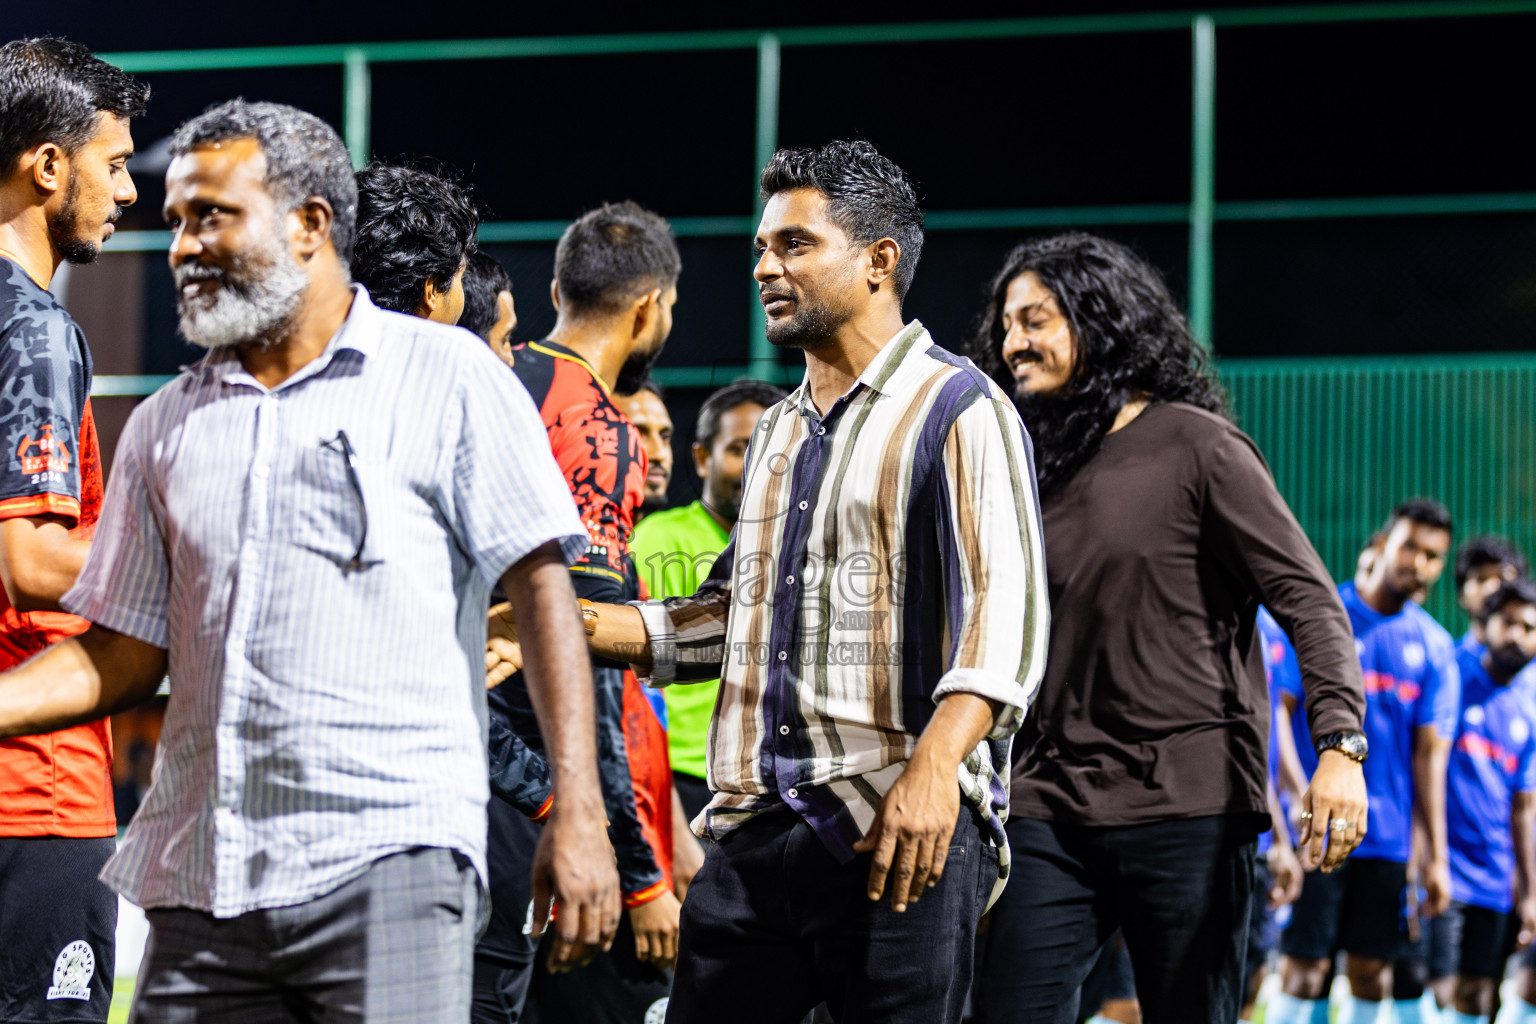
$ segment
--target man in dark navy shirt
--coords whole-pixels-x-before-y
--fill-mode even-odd
[[[1283,941],[1281,1024],[1310,1021],[1324,990],[1334,950],[1346,950],[1355,1021],[1375,1022],[1392,988],[1392,964],[1404,951],[1409,860],[1416,853],[1427,917],[1443,912],[1450,899],[1445,816],[1445,766],[1456,723],[1460,688],[1452,637],[1410,598],[1432,584],[1442,572],[1451,541],[1451,517],[1438,502],[1418,498],[1400,505],[1374,540],[1369,568],[1359,582],[1345,583],[1338,589],[1352,626],[1364,676],[1367,707],[1363,727],[1372,752],[1364,767],[1369,799],[1369,832],[1342,870],[1331,875],[1309,874]],[[1427,850],[1413,851],[1415,824],[1421,824]]]

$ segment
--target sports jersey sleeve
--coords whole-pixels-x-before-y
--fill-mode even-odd
[[[1425,638],[1425,675],[1419,699],[1414,704],[1413,721],[1415,726],[1433,725],[1441,739],[1454,740],[1460,713],[1460,673],[1456,660],[1454,646],[1448,635],[1431,634]]]
[[[13,316],[0,333],[0,430],[7,446],[0,474],[0,519],[52,514],[70,519],[72,527],[81,515],[82,477],[82,427],[90,383],[79,329],[62,309],[34,305]]]
[[[587,533],[588,545],[570,566],[578,596],[602,603],[620,603],[634,596],[625,589],[629,566],[629,538],[646,471],[645,456],[634,430],[611,403],[593,398],[564,408],[548,426],[549,443]]]
[[[1300,670],[1295,650],[1284,632],[1264,608],[1260,608],[1260,633],[1265,647],[1265,662],[1276,692],[1290,695],[1300,701],[1304,696]]]
[[[1253,442],[1235,428],[1227,427],[1214,437],[1206,454],[1206,526],[1227,567],[1252,589],[1292,641],[1297,656],[1309,726],[1314,739],[1336,731],[1361,729],[1365,708],[1364,683],[1347,616],[1324,565],[1278,491],[1268,467]]]
[[[520,678],[515,682],[511,681],[491,692],[487,747],[490,786],[493,796],[507,803],[533,821],[544,821],[552,806],[553,779],[551,766],[541,751],[534,749],[512,723],[503,699],[518,691],[499,692],[521,684]]]
[[[1536,792],[1536,717],[1528,713],[1526,721],[1527,742],[1522,746],[1513,783],[1516,791],[1527,793]]]

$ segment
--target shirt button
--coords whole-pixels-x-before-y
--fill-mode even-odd
[[[786,577],[786,584],[792,586],[794,585],[795,579],[792,575]]]
[[[786,725],[782,725],[778,728],[781,735],[788,735],[790,731],[789,727]]]
[[[802,512],[808,508],[808,501],[801,501],[798,506],[798,507]]]
[[[818,430],[818,435],[825,435],[826,431],[826,426],[821,426]]]
[[[784,651],[780,651],[778,654],[778,659],[782,662],[787,660],[788,654]]]
[[[794,788],[790,788],[787,792],[787,796],[793,799],[798,797],[798,791]]]

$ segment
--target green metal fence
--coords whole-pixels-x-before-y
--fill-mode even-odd
[[[1216,52],[1220,28],[1536,14],[1536,0],[1420,0],[1183,12],[1165,12],[886,25],[147,52],[103,55],[127,70],[140,73],[333,65],[343,69],[343,136],[359,164],[370,154],[371,66],[382,63],[485,59],[534,59],[606,54],[738,50],[758,64],[753,167],[742,167],[742,213],[738,216],[672,217],[678,236],[748,236],[755,225],[756,175],[778,142],[780,56],[785,47],[868,45],[1121,33],[1186,32],[1191,35],[1191,183],[1188,203],[929,211],[929,231],[1119,224],[1188,224],[1189,234],[1189,314],[1198,338],[1211,341],[1213,232],[1216,222],[1536,212],[1536,192],[1226,202],[1217,200]],[[1279,485],[1332,571],[1341,579],[1351,574],[1359,548],[1394,503],[1415,493],[1437,496],[1456,514],[1458,536],[1500,531],[1536,553],[1536,526],[1531,513],[1536,492],[1536,356],[1447,357],[1425,359],[1227,360],[1220,365],[1241,421],[1269,458]],[[799,373],[779,365],[764,337],[754,287],[750,289],[754,326],[746,363],[738,367],[664,367],[657,373],[669,387],[704,387],[748,373],[780,380]],[[564,222],[489,222],[480,229],[485,242],[547,241],[558,237]],[[96,394],[145,395],[166,377],[99,377]],[[124,232],[109,245],[117,251],[160,249],[169,244],[167,232]],[[1431,610],[1450,627],[1462,624],[1448,579],[1431,594]]]
[[[1443,501],[1452,512],[1458,542],[1477,533],[1499,533],[1514,539],[1526,552],[1536,554],[1536,376],[1536,356],[1465,356],[1461,357],[1228,361],[1221,368],[1242,427],[1255,439],[1269,461],[1281,491],[1337,579],[1349,579],[1362,546],[1396,503],[1410,496],[1427,495]],[[1450,629],[1463,627],[1449,572],[1430,594],[1429,610]]]
[[[672,220],[679,235],[749,235],[755,225],[756,175],[777,145],[781,55],[783,48],[924,43],[1137,33],[1191,33],[1191,181],[1189,202],[1067,208],[930,211],[929,230],[1149,223],[1187,223],[1189,230],[1189,318],[1198,339],[1211,343],[1214,224],[1223,220],[1237,220],[1536,211],[1536,193],[1439,195],[1223,203],[1217,200],[1216,55],[1219,29],[1536,14],[1536,0],[1415,0],[1411,2],[1340,3],[1232,10],[1136,13],[901,24],[521,38],[417,41],[344,45],[311,45],[102,54],[128,71],[140,73],[332,65],[343,69],[344,137],[357,163],[367,159],[372,116],[370,68],[375,64],[450,60],[543,59],[589,55],[738,50],[755,58],[758,72],[753,167],[741,167],[743,204],[740,217],[679,217]],[[487,243],[557,239],[563,222],[490,222],[481,229]],[[761,315],[753,315],[749,354],[752,371],[760,375],[774,374],[777,360],[763,333]],[[115,250],[165,248],[166,232],[124,232],[112,242]],[[757,289],[745,282],[743,299],[757,309]]]

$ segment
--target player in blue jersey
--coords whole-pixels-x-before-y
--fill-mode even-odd
[[[1399,506],[1373,540],[1369,564],[1360,580],[1338,588],[1355,636],[1364,676],[1367,702],[1364,730],[1371,752],[1364,766],[1369,799],[1367,836],[1343,868],[1330,874],[1309,872],[1282,941],[1282,997],[1268,1017],[1275,1024],[1308,1024],[1324,999],[1333,953],[1344,949],[1352,996],[1352,1022],[1374,1024],[1392,987],[1392,963],[1403,952],[1409,908],[1408,869],[1416,824],[1424,837],[1417,857],[1427,917],[1442,913],[1450,899],[1445,810],[1445,767],[1459,709],[1459,681],[1452,637],[1410,598],[1428,588],[1443,571],[1451,540],[1450,514],[1438,502],[1417,498]]]
[[[1249,920],[1248,945],[1245,972],[1246,986],[1239,1020],[1253,1021],[1259,990],[1268,972],[1269,956],[1278,946],[1280,926],[1278,909],[1294,901],[1299,895],[1303,878],[1302,866],[1295,852],[1295,844],[1277,793],[1277,778],[1284,758],[1295,759],[1295,750],[1284,751],[1292,735],[1279,697],[1281,685],[1301,692],[1300,669],[1296,654],[1283,630],[1266,609],[1260,606],[1256,617],[1271,707],[1268,766],[1271,830],[1259,836],[1257,874]]]
[[[1527,682],[1511,683],[1536,655],[1536,586],[1526,579],[1501,584],[1481,605],[1481,624],[1485,645],[1481,653],[1464,646],[1457,655],[1463,685],[1460,722],[1447,771],[1447,809],[1453,903],[1443,919],[1459,940],[1453,1003],[1456,1024],[1488,1024],[1513,939],[1526,946],[1536,928],[1536,899],[1531,884],[1536,855],[1533,851],[1533,823],[1536,819],[1536,705]],[[1520,1008],[1536,1016],[1536,1006]]]
[[[1508,539],[1494,535],[1483,535],[1470,539],[1459,548],[1456,556],[1454,574],[1458,604],[1470,619],[1469,627],[1459,643],[1459,649],[1469,649],[1479,656],[1482,652],[1484,643],[1481,623],[1483,603],[1503,584],[1527,576],[1527,560],[1521,551]]]

